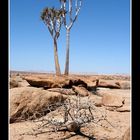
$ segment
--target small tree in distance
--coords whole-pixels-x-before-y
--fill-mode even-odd
[[[54,53],[55,67],[56,75],[61,75],[61,72],[59,62],[58,55],[57,44],[57,40],[59,37],[62,23],[63,23],[62,15],[64,15],[64,11],[55,9],[53,8],[47,8],[43,9],[43,10],[41,14],[41,18],[45,24],[46,25],[47,25],[49,31],[53,39],[54,47]]]
[[[67,15],[66,12],[63,13],[63,17],[64,25],[66,29],[66,59],[65,66],[65,70],[64,74],[67,75],[69,74],[69,56],[70,40],[70,31],[72,27],[78,16],[80,9],[82,5],[82,0],[59,0],[61,4],[61,9],[64,11],[67,11]],[[69,18],[69,24],[67,21]],[[69,4],[68,5],[68,6],[65,5]],[[75,1],[75,5],[74,3]]]

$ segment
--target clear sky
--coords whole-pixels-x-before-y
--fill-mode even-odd
[[[89,73],[110,74],[122,73],[129,74],[130,72],[131,61],[131,57],[130,26],[130,0],[83,0],[83,4],[77,20],[71,30],[70,37],[70,72],[85,72]],[[39,15],[44,7],[49,7],[53,6],[59,8],[59,0],[10,0],[10,49],[9,53],[10,65],[10,70],[36,71],[40,71],[45,72],[55,71],[53,51],[53,41],[51,36],[47,28],[41,20]],[[66,32],[64,26],[61,31],[61,34],[58,40],[58,51],[60,64],[62,73],[64,71],[65,58],[66,38]]]

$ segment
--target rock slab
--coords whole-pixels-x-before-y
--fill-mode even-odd
[[[104,106],[113,107],[119,107],[123,106],[124,102],[124,98],[120,96],[117,95],[107,94],[108,95],[104,94],[102,98],[102,103]]]
[[[55,105],[58,103],[62,103],[67,97],[62,95],[61,93],[56,92],[52,92],[45,90],[44,90],[37,88],[31,87],[25,88],[25,87],[23,88],[16,88],[10,89],[10,122],[14,122],[17,120],[23,119],[23,120],[31,118],[31,119],[43,116],[44,113],[44,115],[49,112],[49,109],[55,109]]]

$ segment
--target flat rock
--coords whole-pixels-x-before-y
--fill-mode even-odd
[[[105,93],[102,98],[102,103],[104,106],[115,107],[119,107],[123,106],[124,102],[124,98],[121,96],[110,94],[105,95]]]
[[[120,83],[113,80],[100,80],[98,84],[98,87],[103,87],[107,88],[120,89],[121,88]]]
[[[27,81],[31,86],[38,87],[43,87],[47,89],[48,88],[70,88],[74,85],[76,86],[81,85],[85,87],[87,87],[87,84],[82,80],[78,78],[70,77],[59,76],[49,77],[47,78],[46,76],[45,78],[32,76],[27,76],[29,77],[24,77],[25,81],[26,79]]]

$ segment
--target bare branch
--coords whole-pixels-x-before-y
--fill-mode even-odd
[[[72,1],[73,0],[69,0],[69,13],[70,14],[69,19],[70,17],[70,24],[65,28],[67,29],[71,29],[71,28],[76,20],[80,11],[82,4],[82,0],[78,1],[78,0],[75,1],[75,5],[76,11],[75,16],[76,17],[72,18],[72,5],[71,6],[70,4],[72,4]],[[65,25],[66,27],[66,22]],[[65,18],[66,18],[66,17],[65,16]]]
[[[69,8],[70,20],[72,23],[72,0],[69,0]]]

